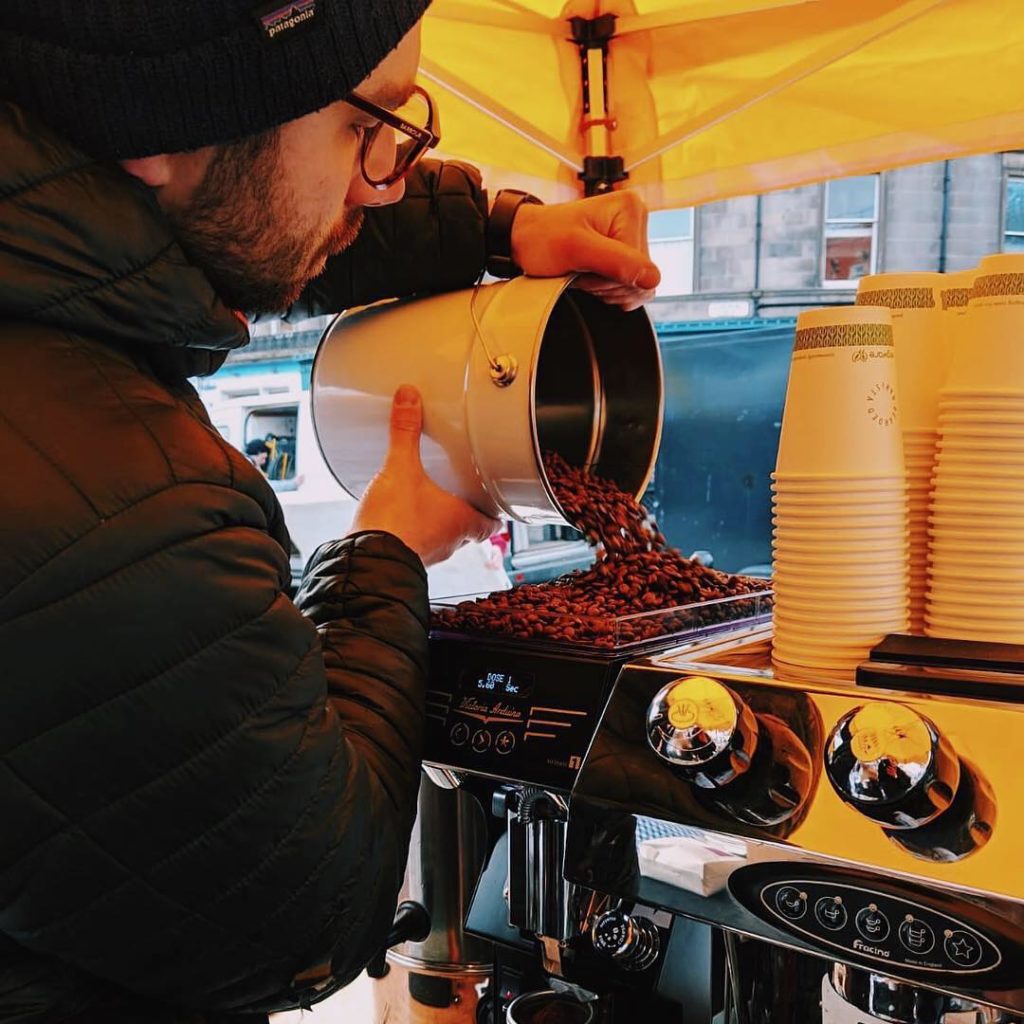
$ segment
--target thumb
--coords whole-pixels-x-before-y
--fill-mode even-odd
[[[390,418],[388,462],[397,459],[419,461],[419,450],[423,416],[421,396],[417,389],[410,385],[401,385],[394,394]]]
[[[596,232],[588,232],[578,245],[576,269],[594,273],[627,286],[647,290],[655,288],[660,281],[660,272],[655,264],[642,252],[634,247]]]

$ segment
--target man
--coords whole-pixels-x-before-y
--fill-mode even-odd
[[[246,444],[245,453],[249,461],[266,477],[267,471],[270,454],[270,449],[265,440],[256,438],[250,441]]]
[[[411,95],[425,0],[305,0],[262,6],[238,0],[5,0],[0,9],[0,412],[5,441],[5,481],[0,499],[0,814],[0,1021],[205,1021],[220,1011],[308,999],[310,985],[353,978],[383,941],[393,916],[415,810],[422,737],[428,615],[424,568],[496,525],[431,482],[419,464],[420,400],[414,389],[398,389],[389,458],[357,509],[351,535],[314,553],[294,603],[288,599],[288,537],[268,481],[215,432],[187,378],[215,371],[248,337],[243,311],[322,312],[381,297],[471,284],[489,256],[539,275],[585,270],[584,286],[626,307],[646,300],[658,277],[644,250],[644,213],[628,196],[547,208],[504,197],[491,217],[474,171],[458,165],[408,166],[422,132],[400,150],[386,111]]]

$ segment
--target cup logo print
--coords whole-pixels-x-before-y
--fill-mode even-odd
[[[853,352],[851,359],[855,363],[865,363],[873,359],[891,359],[895,357],[893,349],[872,349],[862,348]]]
[[[999,273],[976,277],[970,292],[970,300],[986,300],[984,305],[1017,305],[1024,301],[1024,273]]]
[[[807,351],[834,348],[847,348],[884,350],[884,358],[892,358],[893,337],[891,325],[885,324],[836,324],[820,327],[797,329],[794,349],[795,353]],[[883,351],[878,351],[871,354],[882,356]],[[867,356],[858,358],[855,354],[857,361],[864,360]]]
[[[882,427],[890,427],[895,423],[897,416],[897,407],[895,389],[887,382],[881,382],[871,387],[867,395],[868,413],[872,420]]]
[[[972,289],[966,288],[951,288],[940,291],[943,311],[953,308],[958,308],[967,307]]]
[[[933,289],[929,287],[900,287],[858,292],[854,303],[859,306],[877,306],[889,308],[890,310],[925,309],[935,308],[936,304]]]

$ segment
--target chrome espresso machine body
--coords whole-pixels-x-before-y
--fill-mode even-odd
[[[427,755],[432,777],[472,789],[504,823],[471,902],[466,930],[495,942],[494,992],[488,1018],[518,1020],[515,999],[538,988],[566,992],[574,1013],[557,1020],[639,1020],[654,1014],[688,1022],[959,1024],[1024,1020],[1024,851],[1018,830],[1024,807],[1015,738],[1022,716],[1024,661],[1015,651],[891,637],[859,672],[859,685],[779,678],[771,672],[768,608],[748,609],[745,620],[692,631],[641,651],[569,654],[508,642],[441,636],[433,638]]]
[[[1024,808],[1014,736],[1021,724],[1021,655],[1016,649],[892,637],[858,671],[858,687],[775,677],[770,669],[770,631],[642,660],[623,669],[572,792],[565,869],[570,879],[837,964],[822,986],[824,1012],[853,1000],[865,1020],[920,1021],[1017,1019],[1024,1011],[1024,892],[1019,825]],[[640,837],[650,820],[680,834],[651,842]]]

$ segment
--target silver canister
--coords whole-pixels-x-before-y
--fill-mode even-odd
[[[433,970],[491,972],[492,952],[490,943],[466,934],[463,925],[476,884],[482,870],[487,851],[486,821],[483,809],[474,796],[461,789],[443,789],[421,775],[417,818],[412,835],[405,880],[400,899],[418,902],[427,910],[431,920],[431,932],[422,942],[406,942],[389,953],[389,961],[405,963],[410,966],[428,966]]]
[[[418,299],[386,302],[338,316],[322,338],[311,374],[312,415],[318,442],[333,476],[357,499],[383,463],[387,448],[391,398],[399,384],[416,385],[424,399],[423,463],[432,480],[489,515],[533,523],[564,520],[543,468],[542,453],[554,450],[574,465],[590,467],[639,497],[651,477],[660,441],[663,410],[662,368],[655,330],[645,310],[626,312],[570,287],[572,278],[543,279],[520,277],[508,282]]]
[[[387,952],[388,973],[373,983],[375,1024],[477,1024],[479,1004],[488,996],[493,972],[493,953],[490,942],[466,934],[464,924],[469,905],[487,854],[486,821],[481,804],[465,790],[441,788],[422,775],[418,805],[418,813],[411,840],[405,880],[399,899],[419,902],[430,915],[431,930],[423,941],[405,943]]]

